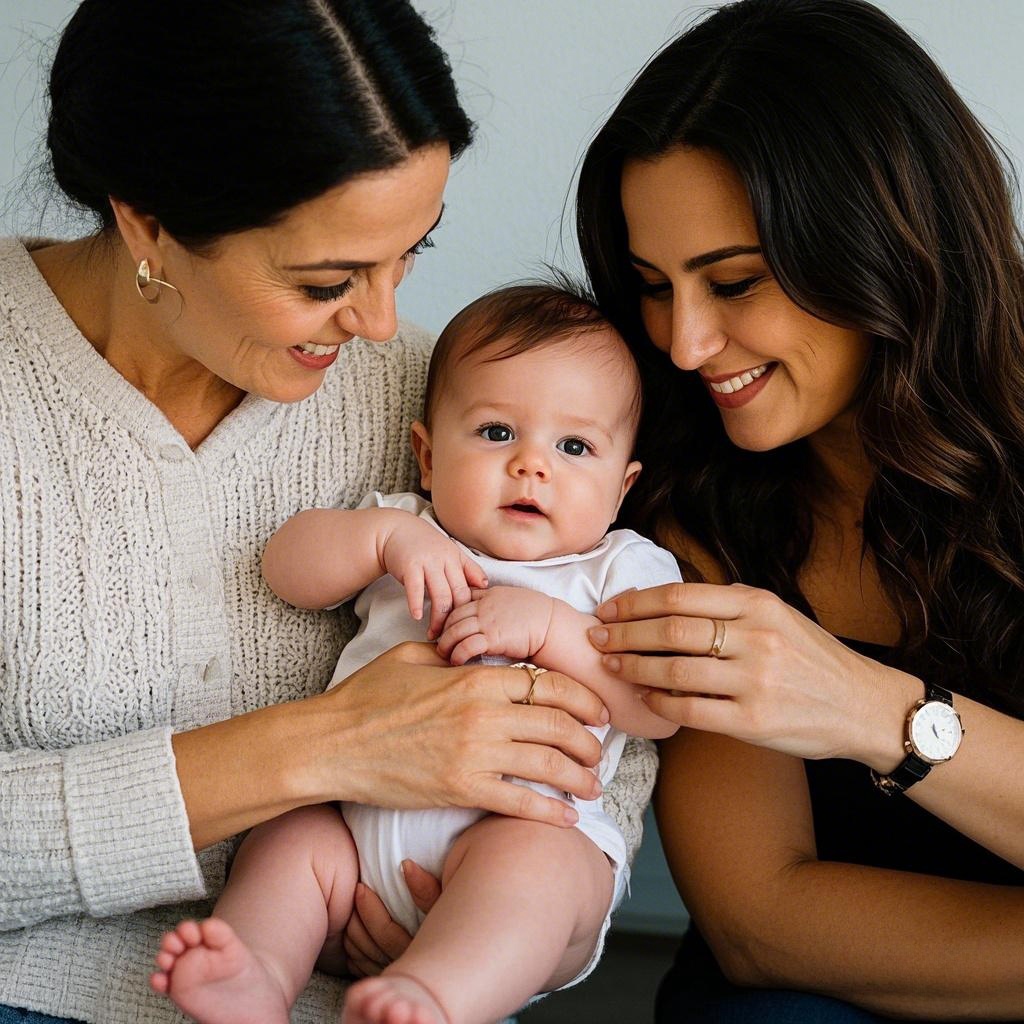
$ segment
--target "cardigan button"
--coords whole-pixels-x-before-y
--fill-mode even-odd
[[[162,445],[159,451],[160,457],[167,461],[174,462],[180,462],[188,458],[186,450],[180,446],[172,444]]]

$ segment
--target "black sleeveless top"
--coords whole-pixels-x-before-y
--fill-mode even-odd
[[[843,759],[805,760],[819,860],[849,863],[985,883],[1024,886],[1024,871],[989,851],[902,795],[887,796],[873,784],[867,767],[858,762]],[[730,987],[699,932],[692,923],[683,939],[675,966],[662,984],[680,991],[711,992]],[[882,646],[839,638],[846,646],[880,663],[895,665],[893,650]],[[903,663],[899,668],[914,671]]]

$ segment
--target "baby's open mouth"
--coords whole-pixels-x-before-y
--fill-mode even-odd
[[[542,516],[546,514],[536,504],[530,501],[519,501],[502,507],[519,513],[532,514]]]

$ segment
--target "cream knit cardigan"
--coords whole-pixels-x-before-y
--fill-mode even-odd
[[[79,333],[17,240],[0,241],[0,1002],[99,1024],[181,1021],[173,1005],[149,992],[146,981],[160,934],[184,916],[205,916],[223,883],[229,843],[194,854],[170,745],[171,733],[322,691],[354,623],[349,613],[317,613],[293,609],[271,595],[258,573],[261,551],[273,531],[294,512],[310,506],[353,506],[370,490],[407,490],[415,479],[407,432],[420,407],[431,339],[407,326],[391,344],[349,343],[315,396],[290,406],[248,396],[193,453],[161,413],[110,366]],[[650,744],[635,743],[606,799],[635,851],[656,764]],[[292,1013],[295,1022],[336,1021],[341,985],[317,974]]]

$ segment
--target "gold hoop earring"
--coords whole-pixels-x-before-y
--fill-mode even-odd
[[[175,286],[164,280],[151,276],[148,260],[144,258],[139,263],[135,279],[135,285],[139,295],[149,303],[154,305],[160,298],[160,287],[166,287],[177,293],[181,294]],[[147,296],[144,289],[151,286],[155,287],[153,292]]]

